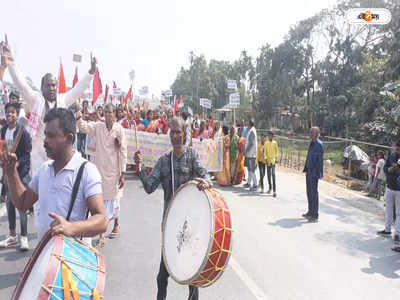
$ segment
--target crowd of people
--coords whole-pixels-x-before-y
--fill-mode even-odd
[[[150,109],[125,103],[106,102],[90,108],[89,101],[80,98],[89,85],[97,68],[96,58],[91,58],[91,65],[87,75],[70,90],[62,95],[57,93],[57,78],[49,72],[42,77],[40,92],[32,89],[20,73],[8,45],[3,43],[0,70],[0,82],[7,68],[16,88],[5,92],[3,99],[4,115],[1,121],[0,162],[3,172],[1,194],[6,203],[9,226],[9,234],[6,239],[0,242],[0,247],[20,246],[21,250],[29,250],[27,220],[29,211],[34,211],[36,225],[41,239],[49,230],[53,234],[61,233],[70,236],[80,236],[91,245],[91,237],[98,236],[97,246],[102,247],[106,243],[105,234],[109,223],[114,222],[109,238],[114,238],[120,234],[120,201],[122,197],[128,168],[133,168],[140,179],[147,193],[153,193],[160,184],[164,191],[164,212],[176,189],[191,180],[197,180],[199,190],[210,188],[213,179],[221,186],[235,186],[246,182],[243,186],[253,193],[270,194],[277,198],[276,167],[279,150],[273,131],[269,131],[259,139],[253,118],[242,120],[236,124],[226,124],[210,116],[167,108]],[[400,214],[400,143],[397,143],[395,152],[385,161],[384,153],[380,151],[371,160],[370,168],[369,193],[379,198],[381,194],[385,177],[387,184],[385,195],[386,207],[386,226],[379,234],[390,235],[393,217]],[[318,222],[319,214],[318,182],[323,176],[323,145],[318,127],[310,129],[310,143],[305,164],[308,211],[302,216],[310,222]],[[127,165],[127,145],[125,130],[145,131],[149,133],[169,135],[173,150],[161,156],[153,168],[144,168],[141,152],[135,152],[135,166]],[[220,139],[222,143],[222,170],[210,173],[201,165],[198,153],[191,147],[195,138],[201,142],[210,139]],[[158,278],[158,299],[165,299],[168,275],[162,258]],[[94,157],[89,157],[86,152],[87,135],[96,140],[96,151]],[[400,242],[400,218],[396,218],[395,242]],[[16,210],[20,217],[20,237],[18,241],[16,229]],[[190,298],[198,299],[198,288],[189,287]],[[268,190],[265,189],[265,174],[268,182]],[[258,180],[256,174],[257,168],[259,173]]]
[[[261,194],[265,192],[264,185],[264,178],[266,170],[269,187],[267,193],[276,197],[276,186],[275,165],[279,152],[277,143],[274,139],[273,131],[268,132],[268,139],[265,135],[261,135],[261,143],[257,143],[257,133],[251,118],[246,123],[244,119],[235,125],[224,125],[221,121],[213,119],[211,115],[207,116],[201,114],[193,116],[190,112],[170,109],[163,111],[159,109],[153,109],[143,110],[139,105],[133,106],[126,104],[118,104],[116,110],[116,122],[124,128],[158,134],[170,134],[169,122],[174,117],[181,118],[185,123],[186,132],[185,145],[188,147],[192,145],[194,139],[201,141],[209,139],[223,139],[223,164],[222,171],[210,175],[222,186],[233,185],[240,185],[245,178],[245,167],[248,171],[249,182],[245,185],[253,192],[260,190]],[[97,105],[94,109],[89,109],[89,104],[86,100],[82,102],[81,117],[83,121],[90,122],[105,121],[104,113],[106,105]],[[85,158],[85,144],[87,131],[78,126],[77,141],[77,148]],[[257,183],[255,171],[258,166],[261,177]]]
[[[177,110],[147,109],[123,103],[105,103],[89,109],[89,101],[79,99],[88,87],[97,69],[97,60],[93,56],[88,73],[71,89],[65,93],[58,94],[57,78],[48,72],[43,76],[39,91],[32,88],[20,72],[8,44],[1,43],[0,82],[7,68],[15,86],[3,95],[4,117],[1,124],[0,165],[3,171],[2,183],[2,194],[5,198],[9,223],[9,235],[0,242],[0,248],[6,248],[19,245],[21,250],[29,250],[27,212],[33,209],[39,240],[49,234],[79,237],[88,244],[92,246],[92,237],[99,236],[97,247],[104,246],[108,224],[113,223],[109,238],[120,235],[120,201],[125,183],[127,164],[127,144],[125,131],[131,129],[169,136],[173,150],[161,156],[153,168],[142,168],[141,151],[135,152],[135,167],[147,193],[151,193],[161,184],[164,190],[164,209],[178,188],[192,179],[197,181],[199,190],[209,189],[212,185],[211,176],[221,185],[239,185],[245,178],[245,167],[248,171],[247,180],[250,191],[256,192],[259,186],[264,190],[263,182],[257,182],[255,174],[257,164],[265,169],[265,163],[271,178],[270,187],[276,197],[274,166],[278,150],[271,131],[267,143],[264,136],[261,146],[257,147],[257,135],[253,120],[249,119],[246,125],[243,120],[238,126],[229,127],[212,118]],[[211,174],[201,165],[198,153],[191,146],[195,138],[201,142],[207,139],[223,139],[223,167],[221,171]],[[158,289],[157,299],[165,299],[169,275],[161,258],[160,269],[157,277]],[[95,156],[87,157],[85,147],[87,135],[96,140]],[[21,234],[19,240],[16,228],[16,210],[20,215]],[[190,299],[198,299],[198,288],[189,286]]]

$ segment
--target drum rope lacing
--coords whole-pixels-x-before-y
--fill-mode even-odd
[[[210,285],[216,281],[218,276],[214,276],[214,279],[210,280],[209,278],[216,274],[209,272],[214,270],[217,272],[225,270],[225,266],[219,267],[220,262],[222,254],[225,253],[231,254],[231,249],[224,249],[226,233],[229,232],[233,232],[232,228],[226,227],[226,221],[225,216],[226,216],[225,212],[229,212],[230,211],[222,207],[217,209],[214,209],[214,213],[222,212],[222,223],[217,218],[217,222],[221,225],[221,229],[218,230],[211,235],[212,240],[213,238],[215,245],[216,243],[218,249],[212,253],[208,254],[208,261],[212,266],[212,267],[201,272],[200,276],[199,274],[200,279],[189,284],[192,285],[203,285],[204,281],[208,285]],[[223,230],[223,236],[221,244],[219,244],[215,237],[215,235]],[[211,261],[210,257],[218,253],[219,253],[218,259],[215,264]],[[220,196],[214,190],[208,190],[212,195],[221,200]],[[210,274],[206,277],[201,274],[208,273]]]
[[[64,300],[71,300],[71,292],[72,292],[74,300],[80,300],[80,295],[91,295],[93,300],[99,300],[103,298],[97,291],[96,287],[93,287],[80,276],[71,266],[67,264],[67,261],[74,264],[90,269],[105,273],[104,269],[103,271],[95,262],[96,267],[85,265],[80,262],[73,259],[67,258],[55,253],[51,254],[59,260],[60,260],[61,264],[61,274],[63,287],[60,287],[52,285],[47,285],[49,286],[42,285],[42,287],[45,291],[58,300],[62,300],[50,289],[62,289],[64,293]],[[73,274],[93,292],[91,293],[80,292],[77,288],[77,285],[74,279]],[[70,238],[60,235],[63,239],[66,245],[75,250],[85,257],[88,261],[93,262],[88,256],[83,253],[71,243],[66,241],[70,241]],[[79,242],[82,246],[90,250],[93,249],[79,240],[73,239]],[[98,256],[98,251],[94,251],[95,255]]]

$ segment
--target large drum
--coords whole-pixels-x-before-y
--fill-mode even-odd
[[[97,250],[78,240],[61,235],[52,237],[49,232],[45,236],[39,243],[24,270],[21,278],[12,296],[12,300],[58,300],[62,299],[69,300],[98,300],[102,299],[105,285],[105,264],[103,259]]]
[[[196,181],[191,181],[179,188],[169,206],[164,219],[163,228],[163,256],[164,262],[169,273],[174,280],[180,284],[189,285],[200,287],[206,287],[212,285],[222,274],[228,263],[230,257],[232,244],[232,227],[230,213],[228,208],[222,196],[212,189],[201,191],[198,190]]]

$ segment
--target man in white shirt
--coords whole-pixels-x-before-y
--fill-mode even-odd
[[[32,166],[33,174],[36,172],[43,162],[48,159],[41,144],[44,138],[44,126],[42,126],[45,114],[52,108],[57,107],[67,108],[74,104],[89,86],[97,67],[97,63],[96,58],[91,58],[91,68],[86,76],[76,84],[76,86],[64,94],[58,94],[57,91],[58,84],[57,79],[53,74],[48,73],[43,76],[41,83],[41,91],[39,92],[32,89],[26,81],[25,77],[21,74],[15,63],[10,47],[7,43],[2,43],[3,48],[2,57],[2,64],[7,66],[14,83],[21,92],[26,105],[26,109],[30,114],[29,123],[27,129],[32,138]]]
[[[385,174],[383,168],[385,164],[384,153],[381,149],[377,153],[378,157],[378,161],[376,167],[374,181],[375,190],[377,194],[376,193],[377,200],[381,200],[380,199],[382,192],[383,186],[383,182],[385,178]]]
[[[256,163],[257,141],[257,134],[256,130],[254,126],[254,120],[250,119],[248,123],[248,128],[249,132],[245,147],[245,159],[247,162],[248,174],[249,172],[248,181],[248,186],[252,192],[258,191],[257,190],[257,181],[255,173],[256,169]]]
[[[39,239],[50,229],[52,234],[63,234],[67,236],[76,236],[91,237],[106,231],[107,223],[101,187],[101,177],[99,172],[93,164],[83,159],[81,155],[73,150],[76,128],[75,118],[72,112],[63,108],[56,108],[49,111],[44,120],[45,126],[45,134],[44,145],[47,155],[51,160],[44,162],[28,186],[24,187],[17,172],[16,165],[17,158],[15,154],[6,152],[0,156],[0,162],[7,177],[7,181],[12,201],[16,208],[24,211],[30,208],[37,201],[41,213],[38,220]],[[78,172],[84,162],[83,171],[76,197],[74,202],[71,196]],[[92,216],[86,219],[88,210]],[[69,220],[68,217],[69,211],[71,211]]]

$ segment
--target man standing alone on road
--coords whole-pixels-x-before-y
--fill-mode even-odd
[[[377,233],[380,235],[391,235],[391,230],[393,219],[393,215],[394,209],[396,212],[395,231],[394,240],[395,244],[400,242],[400,175],[400,140],[396,144],[394,153],[389,156],[383,168],[384,173],[385,172],[387,180],[387,185],[385,195],[384,197],[386,206],[385,207],[385,229]]]
[[[314,223],[318,221],[319,200],[318,189],[318,182],[323,176],[323,155],[324,151],[322,142],[319,138],[320,134],[320,131],[318,127],[312,127],[310,130],[311,142],[309,146],[305,167],[303,171],[306,175],[306,183],[308,203],[308,212],[302,215],[309,221]]]
[[[377,200],[380,200],[381,194],[382,194],[383,184],[385,178],[385,174],[383,169],[385,164],[385,160],[384,153],[381,149],[377,153],[378,157],[378,161],[376,165],[376,170],[374,178],[374,184],[376,192],[376,196]]]
[[[204,179],[207,177],[207,170],[200,165],[199,155],[193,148],[185,147],[186,135],[185,126],[182,119],[174,117],[170,123],[170,139],[173,147],[173,151],[167,153],[160,157],[151,173],[147,177],[145,170],[142,169],[142,158],[140,152],[135,152],[135,162],[138,167],[140,174],[140,178],[143,184],[145,191],[149,194],[154,192],[161,183],[164,193],[164,208],[163,219],[167,208],[173,197],[173,191],[176,191],[182,185],[194,179],[198,181],[198,186],[199,190],[204,190],[210,187],[210,183]],[[165,300],[167,296],[167,288],[169,275],[163,260],[161,257],[160,269],[157,278],[158,293],[157,294],[157,300]],[[197,300],[199,296],[198,288],[193,286],[189,286],[189,300]]]

